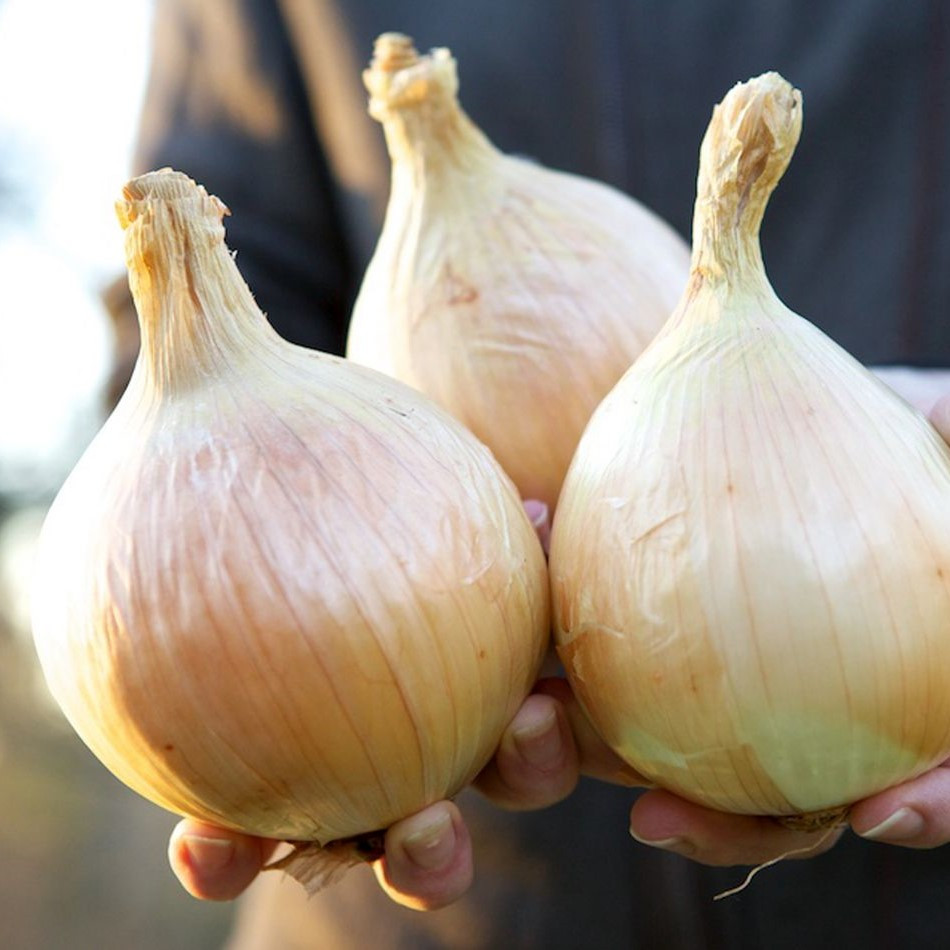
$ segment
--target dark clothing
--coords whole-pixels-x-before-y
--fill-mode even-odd
[[[358,950],[371,947],[397,950],[945,950],[950,944],[946,896],[950,882],[949,850],[915,851],[868,843],[849,834],[826,855],[806,861],[787,861],[762,871],[743,893],[716,902],[713,896],[742,882],[746,869],[705,868],[683,858],[638,844],[625,833],[632,792],[585,779],[570,799],[542,812],[511,814],[498,811],[470,791],[459,802],[472,830],[476,867],[475,886],[461,901],[443,910],[422,914],[397,906],[381,893],[368,869],[361,869],[307,902],[296,884],[263,877],[246,898],[232,950]]]
[[[327,0],[162,0],[157,13],[166,50],[157,57],[152,113],[138,162],[142,170],[165,162],[191,173],[233,208],[227,234],[251,287],[282,332],[308,344],[339,347],[350,303],[377,230],[387,180],[381,130],[366,114],[360,75],[377,34],[394,28],[413,36],[419,49],[448,45],[459,63],[461,104],[501,150],[534,156],[544,164],[604,180],[637,197],[689,237],[699,144],[714,105],[735,82],[774,68],[803,91],[805,120],[800,146],[766,213],[762,236],[765,264],[779,296],[866,363],[950,366],[950,216],[950,8],[940,0],[895,4],[880,0],[719,0],[715,3],[618,0],[455,3],[412,0],[345,0],[339,24]],[[275,129],[255,127],[230,100],[249,96],[246,85],[268,88],[283,120]],[[375,155],[355,154],[332,126],[359,124]],[[352,71],[340,76],[319,40],[334,47],[345,42]],[[340,108],[321,108],[317,86],[332,83]],[[311,48],[323,57],[301,65],[301,52]],[[232,34],[241,29],[243,48],[235,52]],[[375,162],[374,173],[349,170]]]
[[[341,351],[349,309],[380,224],[388,173],[381,131],[366,114],[360,75],[377,34],[393,29],[413,35],[419,49],[448,45],[459,63],[461,104],[499,148],[606,181],[631,193],[689,236],[699,144],[714,105],[734,83],[773,68],[803,90],[805,123],[800,146],[766,213],[762,252],[778,296],[868,364],[950,365],[950,192],[944,171],[950,164],[950,10],[939,0],[897,4],[876,0],[724,0],[714,3],[636,0],[484,0],[480,4],[402,0],[270,0],[158,0],[158,50],[144,115],[138,171],[169,164],[190,174],[229,205],[228,242],[246,279],[280,333],[305,345]],[[715,903],[712,896],[742,879],[737,869],[715,871],[634,843],[626,833],[631,791],[585,782],[570,800],[544,812],[514,815],[497,812],[467,792],[462,801],[476,841],[476,886],[457,906],[423,915],[395,906],[360,872],[306,904],[294,885],[263,880],[250,899],[239,946],[276,950],[286,947],[512,948],[641,948],[761,950],[788,948],[942,948],[950,946],[950,851],[912,852],[846,837],[831,853],[810,861],[788,861],[762,872],[744,893]]]

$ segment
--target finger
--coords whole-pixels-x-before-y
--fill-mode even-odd
[[[945,395],[936,401],[928,413],[928,417],[933,426],[934,426],[946,442],[950,442],[950,395]]]
[[[197,821],[185,819],[176,826],[170,838],[168,854],[172,870],[186,891],[198,899],[224,901],[233,899],[240,895],[254,879],[277,845],[275,842],[230,831]]]
[[[581,774],[614,784],[631,787],[649,785],[648,781],[612,751],[597,734],[565,679],[557,677],[541,679],[535,686],[535,693],[547,696],[556,700],[564,710],[576,750]]]
[[[787,828],[772,818],[735,815],[711,810],[687,801],[662,790],[652,790],[643,794],[631,809],[630,834],[642,843],[674,852],[703,864],[715,866],[759,865],[782,856],[790,858],[812,857],[831,848],[841,835],[843,829],[838,828],[804,831]]]
[[[539,694],[529,696],[512,721],[501,740],[492,761],[475,780],[475,786],[496,805],[515,810],[546,807],[564,799],[572,792],[579,778],[578,757],[565,711],[559,702],[551,697]]]
[[[549,554],[550,534],[550,524],[549,509],[546,503],[537,499],[526,499],[523,503],[526,512],[533,525],[538,536],[545,554]]]
[[[434,910],[452,903],[467,891],[473,879],[473,866],[471,842],[467,828],[457,807],[452,802],[442,801],[390,827],[385,837],[385,856],[374,864],[374,871],[380,885],[390,898],[403,906],[420,910]]]
[[[915,848],[931,848],[950,843],[950,760],[941,766],[914,780],[902,784],[856,804],[851,810],[850,823],[856,833],[868,839]]]

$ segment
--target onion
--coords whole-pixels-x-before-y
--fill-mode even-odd
[[[142,333],[142,351],[125,395],[58,494],[41,533],[34,600],[34,637],[50,689],[77,732],[107,767],[137,792],[173,812],[257,835],[322,844],[372,832],[458,791],[487,763],[505,727],[534,683],[549,633],[544,553],[513,486],[485,447],[455,420],[413,390],[372,371],[282,341],[263,319],[224,242],[223,205],[182,174],[164,170],[131,181],[117,207],[125,231],[128,266]]]
[[[950,753],[950,450],[926,420],[816,328],[780,303],[766,277],[757,236],[766,203],[792,156],[801,128],[801,95],[772,72],[735,87],[715,110],[701,149],[690,284],[670,321],[598,408],[576,452],[554,522],[550,563],[558,649],[571,682],[597,731],[625,760],[655,783],[689,799],[728,812],[792,817],[839,809],[934,767]]]
[[[667,319],[687,281],[689,252],[683,239],[643,205],[604,184],[500,153],[459,107],[456,62],[445,48],[420,57],[406,36],[386,33],[377,40],[373,65],[364,73],[372,115],[382,123],[392,164],[391,190],[383,229],[356,301],[347,346],[348,357],[418,387],[465,423],[492,450],[525,498],[540,498],[553,511],[566,469],[591,412]]]

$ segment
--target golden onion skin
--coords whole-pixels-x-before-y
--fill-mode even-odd
[[[701,153],[691,284],[668,324],[595,412],[568,474],[553,527],[550,563],[556,642],[571,683],[598,732],[626,761],[658,785],[704,805],[734,813],[796,815],[838,808],[916,776],[950,756],[950,450],[924,418],[812,325],[781,304],[766,279],[757,238],[762,212],[795,147],[801,124],[801,96],[774,73],[735,87],[714,113]]]
[[[593,180],[549,169],[529,160],[500,153],[459,107],[456,62],[444,48],[420,57],[407,37],[387,33],[377,41],[373,63],[364,74],[372,115],[382,123],[392,164],[391,188],[384,225],[355,304],[347,345],[347,357],[393,376],[422,391],[465,423],[493,452],[525,498],[541,499],[553,512],[563,478],[589,415],[671,313],[686,283],[690,256],[686,242],[659,217],[621,192]]]
[[[34,601],[35,640],[49,687],[76,731],[110,770],[143,796],[177,813],[267,837],[326,842],[379,829],[459,790],[483,767],[533,682],[548,642],[548,603],[544,554],[514,488],[488,450],[442,410],[400,383],[333,357],[293,346],[278,337],[260,314],[224,243],[223,206],[179,173],[162,171],[131,181],[118,207],[126,232],[130,278],[142,325],[143,349],[127,392],[56,497],[41,535]]]

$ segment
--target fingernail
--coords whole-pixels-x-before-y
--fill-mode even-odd
[[[544,524],[548,518],[548,505],[542,501],[535,499],[529,499],[523,502],[526,512],[533,526],[537,528]]]
[[[181,840],[188,856],[188,860],[192,867],[199,866],[202,872],[214,873],[221,870],[228,865],[234,855],[234,843],[227,839],[192,835],[184,835]]]
[[[557,716],[553,709],[547,709],[543,717],[514,729],[512,733],[512,739],[519,754],[526,763],[537,768],[549,767],[558,760],[561,753],[561,738],[557,723]]]
[[[670,851],[685,857],[695,854],[696,848],[694,844],[685,838],[676,836],[662,839],[647,839],[640,836],[630,827],[630,835],[637,841],[642,844],[658,849]]]
[[[925,822],[923,817],[916,811],[907,807],[901,807],[879,824],[864,832],[860,832],[861,837],[872,840],[902,841],[916,837],[923,831]]]
[[[446,865],[453,856],[456,843],[456,837],[451,818],[448,814],[442,814],[436,819],[428,823],[422,828],[408,835],[403,842],[403,847],[407,855],[413,863],[426,870],[436,870]]]

